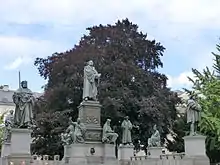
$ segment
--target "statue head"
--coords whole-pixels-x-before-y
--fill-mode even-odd
[[[27,82],[28,81],[22,81],[21,83],[21,87],[24,88],[28,88],[28,86],[26,85],[28,85]]]
[[[111,121],[111,119],[107,119],[106,123],[108,124],[106,125],[110,125]]]
[[[157,129],[157,125],[156,124],[153,126],[153,130],[156,131]]]
[[[14,112],[15,111],[11,110],[9,112],[12,116]]]
[[[81,123],[81,119],[79,118],[77,118],[77,123],[80,124]]]
[[[92,60],[90,60],[89,62],[88,60],[88,65],[91,66],[95,65],[94,64]]]
[[[128,121],[129,119],[129,117],[127,115],[124,119]]]

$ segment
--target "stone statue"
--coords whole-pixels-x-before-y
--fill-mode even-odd
[[[64,134],[63,132],[61,135],[61,141],[62,141],[64,145],[69,145],[73,143],[74,141],[74,130],[75,132],[74,125],[71,123],[73,123],[71,118],[70,117],[68,124],[69,122],[69,125]]]
[[[72,122],[72,123],[74,126],[73,142],[74,143],[83,143],[85,142],[84,139],[86,131],[86,128],[84,124],[82,123],[81,122],[80,118],[78,118],[76,122]]]
[[[161,145],[160,133],[159,132],[157,129],[157,127],[155,124],[153,128],[154,132],[148,140],[148,147],[160,147]]]
[[[197,130],[197,126],[200,119],[201,110],[201,106],[196,102],[196,100],[195,96],[191,96],[187,103],[187,123],[190,123],[190,134],[191,136],[195,136],[197,134],[196,132]]]
[[[110,125],[111,121],[111,119],[107,119],[107,120],[103,127],[103,133],[102,142],[105,143],[115,144],[116,139],[117,141],[118,135],[118,134],[113,131]]]
[[[90,60],[84,68],[84,77],[83,94],[83,99],[86,100],[95,100],[96,102],[97,98],[97,87],[99,83],[99,81],[101,74],[97,72],[94,66],[93,65],[93,61]]]
[[[133,127],[131,122],[130,121],[128,116],[127,115],[121,125],[122,129],[122,142],[124,145],[127,144],[132,144],[131,133],[132,127]]]
[[[32,127],[33,119],[33,115],[34,99],[33,94],[30,89],[28,89],[27,85],[27,81],[22,81],[21,84],[21,88],[20,88],[15,92],[13,96],[13,100],[16,106],[15,109],[14,122],[14,126],[20,128],[28,128]]]
[[[11,140],[11,129],[13,126],[14,121],[14,117],[13,112],[14,114],[13,110],[10,110],[9,114],[7,115],[4,122],[5,126],[4,133],[4,140],[3,138],[4,142],[10,142]]]

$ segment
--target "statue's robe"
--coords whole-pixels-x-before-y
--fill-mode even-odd
[[[88,98],[96,99],[97,93],[98,78],[97,77],[98,73],[93,66],[90,66],[88,65],[84,67],[84,77],[83,94],[83,99]]]
[[[14,124],[18,126],[19,127],[25,127],[32,122],[33,118],[33,112],[34,102],[34,98],[32,92],[27,88],[22,88],[20,89],[14,93],[13,98],[14,103],[16,104],[14,118]]]
[[[128,120],[124,120],[121,125],[122,129],[122,143],[124,144],[128,143],[132,143],[131,134],[132,127],[132,123]]]

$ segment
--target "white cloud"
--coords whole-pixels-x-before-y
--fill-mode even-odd
[[[192,72],[191,71],[187,71],[182,73],[176,77],[169,76],[168,74],[167,78],[168,76],[168,87],[171,87],[176,89],[186,87],[184,88],[188,88],[192,86],[192,83],[188,80],[188,76],[189,77],[193,79],[193,77],[194,77]]]
[[[25,65],[31,63],[29,62],[33,63],[34,58],[39,57],[48,56],[57,51],[63,51],[67,49],[66,47],[58,44],[59,43],[54,43],[50,41],[42,40],[38,40],[22,37],[12,37],[0,36],[0,52],[1,50],[0,56],[1,58],[1,56],[8,59],[9,63],[7,63],[4,67],[4,69],[10,70],[18,68],[19,66],[23,64]]]

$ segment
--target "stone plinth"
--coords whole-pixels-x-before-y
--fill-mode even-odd
[[[202,156],[206,157],[206,150],[205,143],[206,137],[201,135],[196,135],[198,136],[186,136],[184,137],[185,149],[185,155],[188,156],[193,157],[198,156]]]
[[[150,152],[149,158],[160,158],[160,155],[162,155],[162,150],[165,148],[163,147],[149,147],[148,150],[149,154]]]
[[[81,120],[81,122],[85,124],[87,130],[85,136],[85,140],[88,142],[101,142],[101,137],[102,129],[100,123],[101,125],[100,118],[101,110],[101,106],[99,102],[95,101],[83,101],[78,107],[79,113],[79,117]]]
[[[85,150],[86,152],[85,144],[70,144],[72,145],[68,145],[64,146],[64,157],[63,159],[65,163],[74,164],[86,164]]]
[[[10,155],[11,151],[11,143],[7,142],[3,142],[1,152],[1,157],[8,157],[6,156]]]
[[[132,145],[122,145],[122,143],[119,147],[118,154],[119,164],[125,164],[130,162],[132,156],[134,156],[134,146]]]
[[[8,163],[13,162],[14,165],[20,165],[21,163],[25,163],[25,165],[29,165],[31,160],[31,158],[30,145],[32,140],[31,139],[31,132],[33,132],[29,129],[17,129],[13,128],[11,131],[11,141],[10,154],[8,157]]]
[[[31,138],[31,132],[33,132],[29,129],[17,129],[13,128],[11,131],[11,154],[31,154],[30,149],[30,145],[32,141]]]

